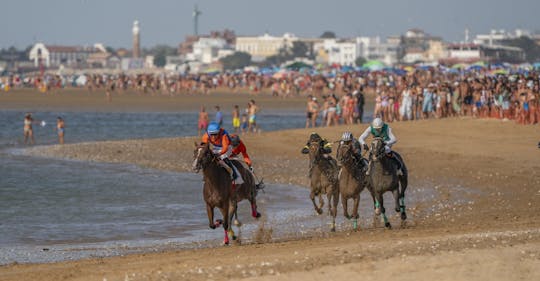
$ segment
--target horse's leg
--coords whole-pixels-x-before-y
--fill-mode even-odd
[[[378,208],[382,214],[382,218],[385,225],[385,227],[389,228],[390,230],[391,226],[391,225],[385,213],[384,202],[383,198],[383,194],[382,193],[377,195],[377,199],[376,204],[378,205],[377,209]]]
[[[233,218],[237,212],[237,202],[236,200],[232,200],[229,204],[229,210],[228,208],[229,218],[229,222],[233,222]],[[229,223],[228,234],[233,240],[236,240],[236,237],[234,232],[232,228],[232,224],[230,223]]]
[[[353,230],[356,231],[358,230],[358,219],[359,217],[358,210],[360,198],[360,194],[359,194],[353,198],[353,210],[352,214],[353,220]]]
[[[207,214],[209,222],[209,226],[211,229],[215,229],[219,225],[213,221],[214,215],[214,209],[210,204],[206,203]]]
[[[402,221],[407,219],[405,203],[404,198],[405,200],[405,192],[408,186],[408,175],[406,174],[400,177],[400,195],[399,193],[400,209],[401,217]]]
[[[319,205],[318,207],[321,212],[322,215],[323,209],[325,202],[323,198],[323,194],[321,192],[319,195]]]
[[[229,214],[229,203],[226,203],[225,206],[220,207],[220,210],[223,216],[223,223],[224,235],[224,239],[223,243],[224,245],[228,245],[229,243],[229,239],[228,232],[230,227],[229,222],[230,217]]]
[[[252,217],[257,218],[257,219],[261,217],[261,215],[258,211],[257,209],[256,198],[256,191],[254,190],[252,190],[249,201],[251,206]],[[256,187],[254,184],[253,189],[257,188]]]
[[[335,232],[335,226],[336,226],[335,222],[337,214],[337,209],[339,202],[339,190],[337,186],[334,189],[334,190],[331,197],[332,201],[330,201],[330,198],[328,204],[332,204],[332,212],[331,210],[332,220],[331,231],[334,232]]]
[[[400,212],[400,207],[399,200],[400,202],[399,198],[400,200],[399,184],[398,187],[392,191],[393,197],[394,197],[395,205],[395,210],[396,212]]]
[[[315,201],[315,193],[312,191],[310,194],[310,198],[314,206],[314,208],[317,214],[320,215],[322,214],[322,210],[318,207]]]
[[[343,212],[344,216],[348,219],[351,219],[351,217],[348,213],[348,201],[344,194],[342,192],[341,194],[341,199],[343,208]]]

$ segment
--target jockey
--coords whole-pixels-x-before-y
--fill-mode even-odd
[[[248,166],[249,169],[252,170],[252,162],[247,152],[245,144],[241,141],[238,135],[234,134],[233,133],[230,137],[231,144],[233,148],[232,151],[231,157],[237,157],[241,154],[242,154],[243,160]]]
[[[241,184],[242,179],[237,172],[236,169],[228,157],[232,155],[232,147],[230,144],[230,137],[227,131],[220,127],[220,125],[216,122],[212,122],[207,126],[207,131],[202,137],[201,141],[204,145],[208,143],[212,145],[212,149],[213,153],[217,155],[220,159],[219,164],[227,170],[231,175],[234,182],[235,180],[237,184]]]
[[[362,157],[361,152],[361,146],[359,142],[355,139],[350,131],[347,131],[342,134],[341,142],[343,143],[347,143],[352,142],[353,155],[356,160],[356,162],[358,162],[362,163],[361,160]]]
[[[367,150],[369,149],[365,142],[366,139],[371,133],[372,137],[378,137],[382,138],[385,144],[385,152],[387,156],[395,161],[397,165],[398,169],[398,175],[400,176],[406,174],[406,169],[403,163],[401,156],[396,152],[391,149],[392,145],[396,143],[397,139],[392,132],[392,129],[380,118],[378,117],[373,120],[371,125],[366,129],[358,139],[361,145]],[[366,175],[369,175],[370,169],[369,166]]]
[[[304,154],[308,154],[309,152],[309,146],[310,142],[318,142],[316,141],[322,142],[323,146],[324,157],[327,159],[331,152],[331,144],[325,139],[324,139],[314,132],[312,132],[307,143],[303,148],[301,151]]]

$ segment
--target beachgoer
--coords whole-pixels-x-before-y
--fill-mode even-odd
[[[258,128],[256,121],[256,115],[260,110],[260,108],[256,105],[254,100],[252,98],[248,104],[248,132],[257,132]]]
[[[215,116],[215,122],[219,124],[220,128],[223,124],[223,115],[221,111],[220,110],[220,106],[215,106],[216,113]]]
[[[391,149],[392,145],[396,143],[397,139],[394,135],[390,126],[384,122],[378,117],[373,120],[372,124],[368,127],[366,129],[358,139],[360,143],[364,148],[364,149],[368,150],[369,148],[365,142],[366,138],[370,135],[373,137],[378,137],[382,138],[385,144],[385,152],[387,156],[395,161],[397,165],[398,169],[398,175],[403,175],[404,171],[402,170],[403,165],[401,156],[396,152]],[[366,175],[369,175],[370,169],[369,166]]]
[[[62,117],[57,117],[56,131],[57,131],[58,136],[59,140],[59,144],[64,144],[65,128],[65,122]]]
[[[24,121],[24,125],[23,129],[24,135],[24,143],[27,144],[34,144],[35,142],[35,140],[33,134],[33,128],[32,126],[35,121],[34,120],[31,113],[27,113],[25,116]]]
[[[203,135],[207,128],[209,120],[208,114],[204,106],[201,106],[200,113],[199,111],[198,126],[198,136],[201,136],[202,133]]]
[[[241,117],[241,125],[240,127],[242,135],[248,131],[249,124],[248,126],[248,117],[246,113],[243,113]]]
[[[240,115],[239,106],[237,105],[235,105],[233,110],[232,113],[232,123],[233,129],[236,134],[239,134],[240,132]]]

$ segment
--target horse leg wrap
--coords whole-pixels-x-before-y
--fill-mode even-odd
[[[358,223],[357,219],[354,219],[353,222],[353,229],[356,231],[358,228]]]
[[[229,243],[228,231],[226,230],[224,230],[224,242],[222,242],[226,245],[230,244]]]
[[[257,218],[258,218],[262,215],[257,211],[257,207],[256,204],[252,203],[251,205],[252,213],[252,217]]]

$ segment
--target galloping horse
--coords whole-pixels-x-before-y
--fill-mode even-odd
[[[261,214],[257,212],[256,201],[257,190],[252,174],[239,163],[233,160],[233,163],[240,173],[244,181],[242,185],[233,185],[230,174],[222,167],[218,163],[218,159],[213,153],[207,144],[198,145],[195,143],[194,159],[192,168],[196,173],[203,169],[203,178],[204,182],[203,195],[205,201],[210,228],[214,229],[223,224],[224,232],[224,244],[229,244],[229,234],[233,240],[236,239],[230,223],[234,214],[236,213],[237,203],[244,199],[248,199],[251,204],[252,217],[259,218]],[[214,220],[214,208],[218,207],[221,212],[224,220]]]
[[[385,149],[385,144],[382,138],[374,138],[371,144],[369,160],[371,167],[369,177],[370,184],[372,188],[375,201],[376,214],[380,214],[382,212],[385,227],[392,228],[385,214],[385,210],[383,200],[383,194],[388,191],[392,191],[395,201],[395,208],[396,212],[400,212],[402,221],[404,221],[407,217],[405,210],[404,198],[408,180],[407,174],[400,176],[397,175],[397,168],[396,164],[393,160],[386,156]],[[401,168],[406,171],[405,167]]]
[[[328,209],[329,213],[332,217],[331,231],[335,231],[335,221],[339,199],[338,169],[336,160],[329,155],[326,155],[324,148],[324,142],[317,134],[316,137],[310,137],[307,147],[307,153],[309,154],[310,164],[309,169],[310,185],[311,189],[310,198],[317,213],[322,215],[324,203],[323,194],[327,194],[328,204],[329,204]],[[316,204],[315,199],[317,195],[319,198],[319,205]]]
[[[356,232],[358,228],[358,219],[359,217],[358,210],[360,198],[360,193],[367,187],[371,194],[370,187],[365,174],[366,172],[368,162],[365,158],[357,159],[354,155],[353,146],[352,142],[347,142],[341,141],[336,152],[336,158],[341,167],[339,174],[339,191],[343,208],[344,216],[348,219],[353,219],[353,228]],[[348,200],[353,198],[353,208],[351,216],[348,212]]]

